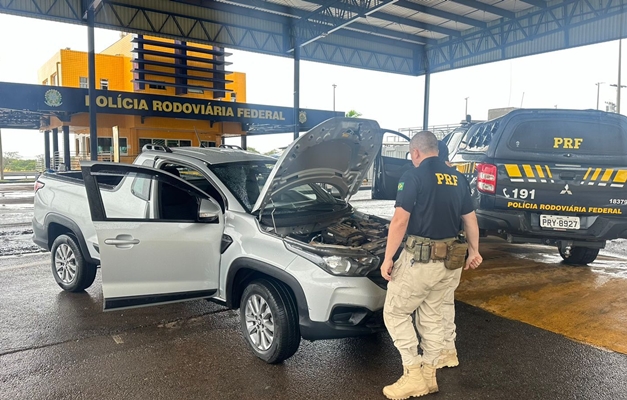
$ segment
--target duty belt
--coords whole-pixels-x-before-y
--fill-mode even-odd
[[[446,246],[444,246],[444,254],[435,254],[436,247],[436,243],[444,243],[454,241],[456,238],[451,238],[435,240],[427,238],[411,235],[409,235],[405,243],[405,250],[412,254],[414,262],[427,263],[432,260],[435,261],[442,261],[446,256]]]

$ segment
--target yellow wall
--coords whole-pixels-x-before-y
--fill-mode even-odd
[[[119,126],[120,137],[128,138],[128,156],[121,157],[121,162],[132,162],[135,156],[140,153],[139,138],[191,140],[193,146],[200,146],[199,139],[203,141],[213,141],[220,145],[222,136],[244,135],[241,124],[236,122],[215,123],[211,125],[207,120],[190,120],[156,117],[149,117],[142,120],[140,116],[126,115],[98,114],[97,120],[98,130],[98,137],[112,137],[112,127]],[[131,51],[135,45],[131,41],[136,35],[128,34],[96,56],[96,88],[100,90],[100,79],[108,79],[109,90],[175,96],[175,88],[167,86],[165,90],[150,89],[147,84],[145,90],[134,90],[132,69],[134,55]],[[88,53],[66,49],[58,52],[38,70],[38,82],[50,84],[51,76],[59,71],[59,86],[80,88],[80,77],[88,77]],[[89,135],[89,115],[85,113],[72,116],[71,121],[65,123],[52,116],[49,126],[40,129],[47,130],[69,124],[72,133],[79,135]],[[236,102],[246,102],[246,75],[236,71],[225,78],[234,82],[226,84],[226,89],[236,90]],[[213,100],[214,92],[206,91],[202,94],[191,93],[177,96]],[[145,49],[170,54],[174,53],[174,49],[145,45]],[[173,82],[173,78],[146,74],[146,79]],[[211,78],[213,74],[196,71],[189,71],[189,75]],[[188,56],[212,59],[211,55],[189,51]],[[84,139],[77,138],[76,142],[87,148],[79,155],[86,156],[89,148]],[[172,73],[172,68],[150,66],[147,69]],[[145,56],[156,61],[171,62],[171,57]],[[190,80],[189,85],[207,86],[207,82]],[[150,40],[172,43],[171,40],[152,37],[144,37]],[[188,61],[188,65],[206,67],[204,63],[196,61]],[[191,46],[210,50],[212,46],[188,43]],[[232,97],[228,92],[223,100],[232,102]]]

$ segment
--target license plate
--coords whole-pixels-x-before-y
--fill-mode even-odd
[[[571,229],[573,230],[580,229],[580,218],[578,217],[567,216],[545,215],[540,215],[540,226],[544,228],[561,229]]]

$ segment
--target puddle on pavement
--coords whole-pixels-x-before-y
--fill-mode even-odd
[[[561,264],[561,258],[553,247],[512,245],[488,241],[481,246],[484,262],[480,269],[473,271],[464,271],[461,284],[456,293],[457,299],[504,317],[524,322],[582,342],[627,354],[627,343],[624,339],[627,335],[627,264],[626,258],[603,254],[588,267],[578,267]]]

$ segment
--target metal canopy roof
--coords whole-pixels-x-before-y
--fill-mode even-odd
[[[136,33],[159,36],[274,55],[292,57],[294,46],[301,46],[300,59],[409,75],[418,75],[618,39],[627,35],[627,0],[339,0],[94,0],[99,6],[96,12],[96,26]],[[91,1],[77,0],[0,0],[0,13],[19,15],[85,25],[84,11]]]

